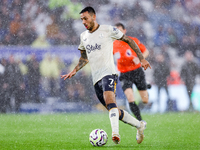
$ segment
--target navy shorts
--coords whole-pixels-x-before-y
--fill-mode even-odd
[[[145,77],[145,74],[142,68],[141,67],[135,70],[124,73],[121,73],[119,79],[121,83],[123,91],[124,91],[128,88],[132,88],[133,84],[135,84],[138,90],[147,90],[147,85]]]
[[[103,92],[106,91],[113,91],[114,93],[116,92],[116,88],[118,77],[117,75],[108,75],[104,77],[94,85],[95,91],[98,98],[101,103],[106,107],[106,105],[105,101],[103,97]]]

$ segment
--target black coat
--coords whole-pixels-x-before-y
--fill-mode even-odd
[[[24,82],[23,79],[23,75],[21,73],[19,66],[15,63],[9,63],[5,66],[4,79],[4,83],[7,83],[9,87],[9,89],[19,89],[21,84]]]
[[[29,86],[34,86],[32,87],[36,86],[39,86],[40,78],[41,76],[39,68],[39,63],[35,60],[33,61],[29,61],[27,62],[28,72],[27,76],[28,78],[28,82]]]
[[[195,85],[195,81],[196,75],[200,73],[200,70],[197,63],[193,62],[187,62],[185,63],[184,63],[181,69],[181,77],[183,81],[184,81],[186,85],[194,86]]]
[[[167,85],[167,78],[170,74],[170,68],[169,64],[168,64],[165,62],[157,62],[154,68],[155,68],[154,71],[153,75],[154,77],[154,81],[156,85],[163,86]]]

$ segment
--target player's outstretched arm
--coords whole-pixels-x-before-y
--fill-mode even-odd
[[[142,53],[137,45],[132,39],[125,35],[124,35],[121,40],[127,43],[135,52],[140,60],[142,66],[145,70],[149,67],[150,69],[151,67],[148,61],[146,60],[145,59]]]
[[[87,56],[86,51],[84,50],[80,50],[81,54],[81,57],[80,57],[78,65],[69,73],[64,75],[61,75],[61,78],[64,78],[65,81],[67,78],[71,78],[73,76],[83,67],[89,62]]]
[[[143,54],[144,58],[146,59],[149,55],[149,50],[147,48]]]

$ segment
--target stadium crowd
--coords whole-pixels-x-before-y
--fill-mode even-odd
[[[26,61],[22,61],[17,59],[12,53],[8,59],[1,59],[0,68],[0,112],[4,113],[7,112],[19,112],[21,103],[46,103],[46,98],[51,97],[57,98],[62,102],[79,102],[81,101],[91,105],[97,102],[95,99],[97,100],[92,84],[90,72],[87,71],[87,67],[81,71],[79,73],[73,80],[68,80],[65,82],[61,82],[60,75],[62,72],[67,70],[75,64],[71,63],[67,65],[58,57],[50,54],[46,54],[44,58],[40,62],[35,54],[28,56]],[[82,80],[86,81],[83,83],[80,81]]]
[[[200,2],[196,0],[155,0],[151,1],[143,0],[130,0],[126,1],[118,0],[104,0],[100,1],[84,0],[69,0],[70,3],[65,6],[52,6],[54,0],[45,0],[47,1],[33,0],[28,1],[22,0],[2,0],[0,3],[0,41],[1,45],[31,45],[39,37],[43,37],[51,45],[75,45],[79,44],[79,35],[76,23],[79,17],[78,10],[87,5],[91,5],[95,7],[99,15],[100,13],[99,19],[102,24],[108,22],[112,25],[118,22],[122,22],[126,25],[130,35],[135,36],[141,41],[149,46],[161,46],[166,44],[176,48],[182,55],[187,48],[194,51],[198,48],[200,41],[200,8]]]
[[[98,19],[101,24],[109,24],[114,25],[115,23],[122,22],[126,25],[127,35],[134,36],[146,45],[150,52],[149,61],[153,67],[156,63],[158,53],[163,55],[171,70],[174,68],[180,73],[181,69],[179,65],[185,61],[182,57],[180,63],[176,64],[179,59],[173,60],[169,51],[181,56],[188,50],[192,52],[197,59],[197,63],[199,66],[200,56],[200,2],[197,0],[154,0],[150,1],[146,0],[103,0],[99,1],[87,0],[68,0],[66,5],[56,6],[54,0],[28,0],[0,0],[0,46],[22,46],[45,47],[61,45],[78,45],[80,40],[79,35],[84,29],[79,18],[79,11],[85,6],[92,5],[98,13]],[[12,95],[16,95],[19,102],[20,103],[26,100],[34,102],[41,102],[44,97],[51,96],[58,96],[63,97],[67,95],[69,100],[73,101],[84,98],[84,101],[88,101],[89,98],[85,87],[89,87],[93,90],[92,84],[87,74],[81,73],[74,81],[70,81],[63,85],[60,81],[60,75],[63,69],[68,69],[62,59],[46,56],[42,61],[38,61],[34,55],[30,56],[25,62],[18,60],[14,60],[14,56],[10,55],[9,58],[1,58],[1,68],[4,68],[3,75],[1,72],[1,99],[10,99]],[[79,82],[78,78],[84,78],[90,85]],[[8,89],[10,83],[15,83]],[[157,82],[151,81],[154,85]],[[69,82],[77,82],[76,84]],[[40,88],[43,92],[42,96]],[[37,94],[30,94],[32,93],[39,93]]]

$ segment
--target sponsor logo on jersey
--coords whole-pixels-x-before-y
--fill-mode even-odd
[[[104,34],[102,32],[99,36],[99,38],[104,38]]]
[[[88,54],[93,51],[97,50],[101,50],[101,45],[98,45],[97,43],[93,46],[94,45],[89,45],[89,43],[86,47],[86,51],[87,49]]]
[[[127,49],[126,54],[129,58],[132,54],[131,50],[129,49]]]

